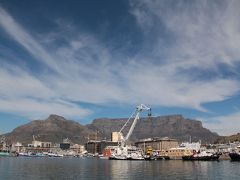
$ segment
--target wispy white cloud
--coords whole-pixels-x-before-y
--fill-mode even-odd
[[[150,31],[153,26],[159,26],[153,35],[156,36],[151,56],[143,50],[127,61],[126,55],[116,55],[100,41],[96,37],[86,33],[74,32],[75,37],[60,32],[43,35],[41,40],[31,34],[14,20],[4,9],[0,8],[0,25],[7,33],[13,39],[21,45],[39,62],[46,64],[48,68],[58,73],[43,73],[39,76],[33,75],[30,70],[22,69],[22,67],[16,68],[12,63],[12,75],[5,67],[0,67],[0,81],[5,85],[0,87],[0,101],[8,106],[0,106],[0,110],[32,116],[44,113],[55,113],[84,116],[91,112],[72,102],[84,102],[98,104],[117,103],[132,104],[143,103],[173,107],[184,107],[196,109],[202,111],[208,111],[202,107],[203,103],[225,100],[239,92],[240,87],[239,80],[217,76],[209,79],[205,78],[194,79],[192,74],[179,71],[196,67],[200,69],[211,69],[221,62],[232,65],[240,57],[236,49],[240,47],[239,41],[232,38],[238,39],[238,23],[234,21],[229,26],[223,24],[209,30],[206,25],[216,22],[199,9],[196,13],[200,11],[200,16],[188,14],[187,9],[180,9],[175,13],[164,9],[164,3],[156,1],[143,1],[138,5],[137,1],[133,1],[132,12],[145,33],[146,42]],[[162,51],[164,41],[161,35],[162,25],[168,30],[172,37],[176,38],[176,43],[166,45],[169,49]],[[229,9],[225,15],[225,19],[236,18]],[[64,44],[56,45],[54,39],[62,38],[64,34]],[[204,10],[205,6],[197,3],[196,7]],[[228,5],[235,11],[235,5]],[[227,42],[221,46],[222,41]],[[194,17],[199,20],[194,22]],[[162,21],[160,25],[157,21]],[[220,33],[217,27],[221,29]]]
[[[213,131],[216,132],[221,135],[225,135],[226,136],[235,134],[239,133],[240,125],[239,121],[240,119],[240,113],[239,111],[228,115],[222,116],[218,116],[210,118],[200,118],[198,119],[203,120],[203,125]]]
[[[41,100],[33,98],[23,98],[19,97],[21,98],[5,99],[0,99],[0,110],[6,113],[13,113],[21,116],[26,117],[32,120],[33,119],[45,118],[49,115],[52,114],[56,114],[67,117],[68,118],[80,119],[92,113],[90,110],[84,109],[73,103],[71,103],[61,100],[56,100],[52,99],[48,100],[42,99]]]
[[[0,82],[1,86],[0,91],[0,95],[4,97],[4,96],[8,96],[12,98],[25,97],[46,98],[50,98],[54,96],[54,92],[48,87],[38,79],[33,76],[26,71],[23,70],[18,67],[14,66],[6,65],[0,68]]]
[[[0,8],[0,24],[1,26],[10,36],[12,38],[15,40],[25,48],[31,54],[39,61],[44,63],[50,67],[51,67],[51,69],[58,71],[56,72],[61,72],[61,69],[59,69],[58,64],[56,61],[54,61],[50,54],[32,37],[29,33],[25,31],[23,27],[22,27],[1,7]]]
[[[240,13],[238,10],[240,6],[240,2],[235,0],[227,1],[211,1],[207,0],[199,1],[194,1],[186,3],[186,1],[162,1],[146,0],[140,1],[136,0],[132,0],[132,12],[144,32],[147,32],[154,28],[157,32],[154,34],[156,42],[153,52],[158,54],[169,44],[162,44],[162,36],[158,35],[163,31],[167,31],[171,36],[171,43],[167,53],[168,59],[171,59],[170,64],[174,61],[175,67],[180,67],[189,68],[194,66],[200,69],[215,68],[217,64],[224,63],[227,65],[232,65],[237,61],[239,61],[240,54],[238,50],[240,46],[240,35],[239,31],[240,27],[240,23],[238,20]]]
[[[12,67],[4,65],[5,68],[0,68],[0,82],[1,86],[0,91],[0,111],[10,113],[14,113],[24,117],[33,118],[45,118],[50,114],[54,114],[63,115],[70,118],[75,118],[79,119],[88,115],[92,113],[91,111],[82,107],[78,105],[65,100],[46,84],[28,73],[28,72],[14,66]]]

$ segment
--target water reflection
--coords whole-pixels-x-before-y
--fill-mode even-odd
[[[238,179],[240,176],[239,166],[240,162],[223,161],[215,162],[191,162],[178,160],[160,161],[114,161],[95,159],[61,158],[0,158],[0,179],[16,179],[20,180],[22,179],[26,180],[39,179]]]

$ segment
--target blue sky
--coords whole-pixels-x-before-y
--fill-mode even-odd
[[[194,118],[202,121],[204,126],[221,135],[229,135],[239,132],[240,126],[240,33],[240,2],[236,0],[204,0],[200,1],[148,0],[127,0],[117,1],[109,0],[67,1],[53,0],[49,1],[11,0],[1,0],[0,7],[0,133],[8,132],[19,125],[34,119],[45,119],[51,114],[57,114],[84,124],[90,123],[94,118],[107,117],[128,117],[136,105],[143,103],[153,108],[153,116],[175,114],[181,114],[187,118]]]

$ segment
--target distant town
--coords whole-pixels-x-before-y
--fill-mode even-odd
[[[214,160],[225,159],[240,160],[240,145],[239,141],[224,143],[206,143],[210,138],[215,139],[220,136],[202,127],[201,121],[184,119],[181,115],[151,118],[151,109],[143,104],[139,104],[130,118],[122,120],[114,120],[114,124],[110,119],[102,119],[86,127],[57,115],[51,115],[45,120],[41,120],[33,121],[26,125],[21,126],[13,130],[13,132],[8,134],[8,140],[4,135],[1,136],[0,153],[1,156],[15,156],[38,157],[93,157],[114,160],[164,160],[176,159],[191,160]],[[202,143],[201,140],[192,142],[192,135],[189,136],[189,141],[182,141],[176,138],[155,136],[134,140],[130,138],[133,134],[135,128],[138,122],[143,124],[142,128],[140,124],[137,130],[143,133],[153,135],[155,130],[158,133],[163,130],[161,126],[163,123],[165,128],[172,129],[179,135],[181,133],[183,138],[188,133],[192,134],[199,138],[204,137],[206,142]],[[32,143],[24,143],[15,139],[24,134],[23,139],[30,139],[28,134],[34,132],[43,133],[48,133],[48,137],[52,136],[55,142],[38,140],[39,135],[32,134]],[[83,135],[88,133],[86,142],[81,144],[72,141],[69,137],[62,139],[62,142],[56,143],[56,135],[60,136],[67,133],[73,137],[79,137],[81,141],[84,139]],[[110,140],[97,135],[100,129],[103,133],[105,131],[105,136],[109,136],[106,132],[110,132]],[[140,119],[140,115],[143,111],[147,111],[148,118]],[[111,131],[118,122],[122,123],[117,125],[118,131]],[[97,128],[97,125],[102,128]],[[149,123],[152,125],[149,127]]]
[[[0,147],[0,156],[15,156],[38,157],[44,157],[42,156],[51,157],[89,157],[109,159],[114,153],[119,144],[120,137],[119,132],[112,132],[111,137],[111,141],[104,140],[90,139],[87,143],[83,144],[73,144],[70,139],[65,139],[60,143],[56,144],[51,142],[45,142],[37,140],[33,134],[33,139],[31,144],[24,145],[20,142],[16,142],[11,144],[6,144],[4,137],[2,137]],[[212,153],[217,153],[220,155],[219,159],[230,159],[229,154],[240,147],[240,142],[234,142],[223,144],[201,144],[201,142],[184,142],[179,144],[177,140],[166,137],[163,138],[158,137],[152,138],[142,139],[138,141],[131,145],[131,147],[135,146],[146,158],[147,154],[149,156],[163,157],[176,160],[181,158],[187,154],[192,154],[196,151],[208,151]]]

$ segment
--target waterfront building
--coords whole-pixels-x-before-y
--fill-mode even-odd
[[[34,140],[33,139],[32,144],[28,144],[28,147],[39,148],[50,148],[51,146],[51,142],[45,142]]]
[[[165,154],[163,155],[167,156],[171,159],[182,159],[182,156],[186,156],[191,155],[195,153],[200,151],[201,145],[199,142],[189,143],[190,142],[185,142],[183,143],[178,147],[172,148],[171,148],[167,150],[161,152],[161,154]]]
[[[50,142],[44,142],[35,140],[35,138],[33,138],[32,144],[28,144],[28,145],[25,150],[25,151],[32,152],[46,152],[50,151],[51,147],[52,147],[52,143]]]
[[[85,144],[85,147],[88,153],[97,154],[103,154],[104,149],[108,146],[117,146],[118,144],[118,142],[107,141],[105,140],[99,141],[95,140],[91,140]]]
[[[172,139],[167,137],[163,138],[156,137],[158,138],[149,138],[140,140],[134,144],[136,145],[136,146],[142,149],[145,153],[151,149],[154,151],[165,151],[171,149],[169,148],[174,148],[178,147],[178,143],[176,139]]]
[[[75,144],[69,148],[79,154],[82,154],[86,152],[85,146],[84,145]]]
[[[114,142],[119,142],[122,136],[122,133],[118,132],[112,132],[111,135],[111,141]]]
[[[69,138],[65,138],[65,140],[64,138],[62,144],[61,142],[59,146],[62,150],[66,150],[70,149],[71,142]]]
[[[18,153],[22,151],[24,149],[24,145],[23,147],[22,143],[18,142],[14,143],[11,145],[11,151],[14,152],[18,152]]]
[[[62,150],[66,150],[70,149],[70,143],[60,143],[60,147]]]

